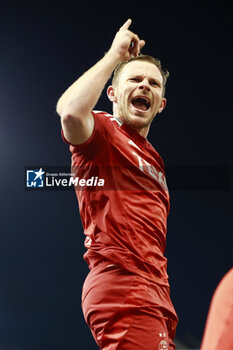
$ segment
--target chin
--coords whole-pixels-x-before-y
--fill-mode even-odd
[[[154,118],[153,116],[147,116],[143,113],[144,114],[134,114],[129,116],[128,119],[128,124],[138,128],[141,128],[149,126]]]
[[[122,121],[128,125],[134,128],[141,128],[148,127],[151,123],[154,118],[155,115],[153,114],[152,116],[152,111],[143,111],[137,110],[133,108],[133,110],[130,108],[123,108],[119,110],[119,116]]]

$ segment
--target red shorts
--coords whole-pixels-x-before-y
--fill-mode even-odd
[[[84,317],[97,343],[102,350],[146,350],[150,349],[157,350],[171,350],[176,348],[173,342],[175,335],[178,319],[171,301],[169,287],[156,285],[146,280],[107,261],[103,261],[90,271],[83,285],[82,302]]]

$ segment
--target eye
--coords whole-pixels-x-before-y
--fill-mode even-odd
[[[140,79],[136,77],[134,78],[130,78],[129,81],[138,82],[140,82]]]
[[[151,81],[151,85],[156,86],[160,86],[158,82],[154,81]]]

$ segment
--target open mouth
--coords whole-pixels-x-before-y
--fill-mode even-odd
[[[150,101],[147,97],[141,96],[137,96],[133,98],[131,102],[133,106],[137,109],[141,111],[147,111],[150,107]]]

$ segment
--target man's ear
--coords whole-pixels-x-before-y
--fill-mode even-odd
[[[107,95],[109,99],[111,102],[115,102],[116,104],[117,100],[117,97],[115,95],[115,90],[116,90],[114,86],[112,86],[112,85],[108,87],[107,90]]]
[[[161,113],[166,106],[167,102],[166,98],[162,98],[160,106],[158,110],[158,113]]]

